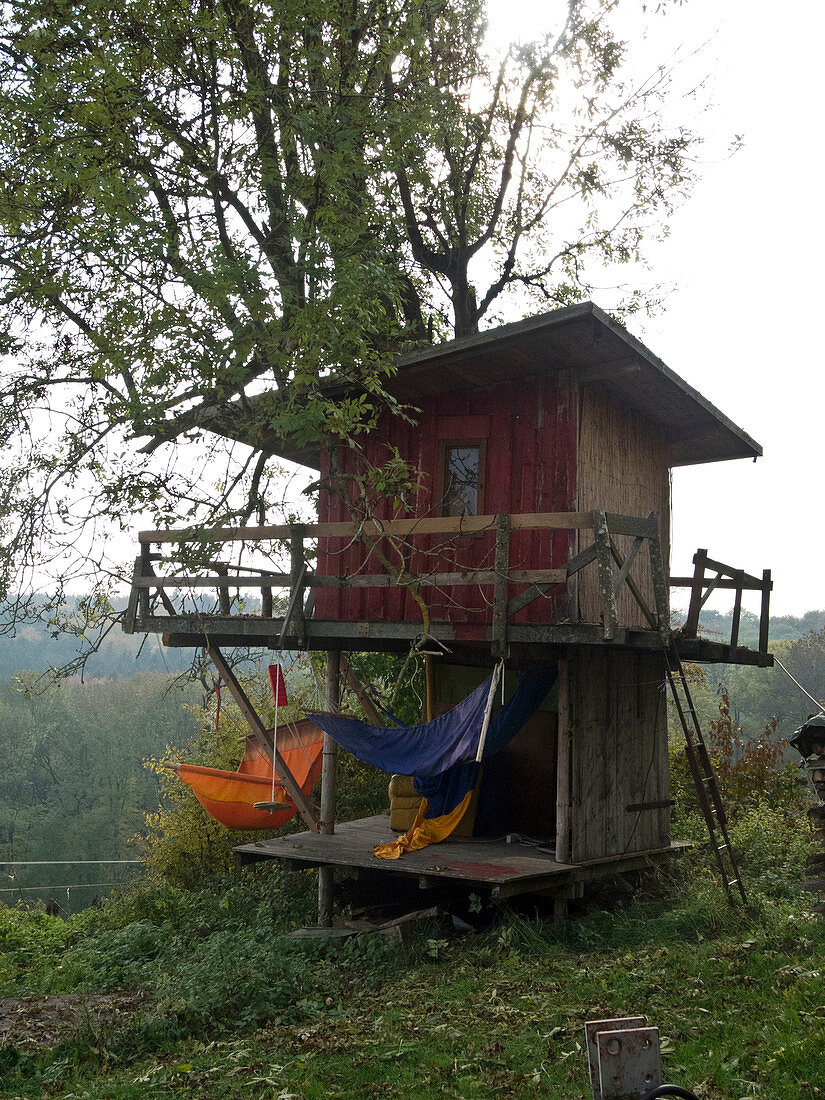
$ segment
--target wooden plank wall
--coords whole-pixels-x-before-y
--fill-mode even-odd
[[[670,449],[664,437],[650,429],[637,414],[620,406],[602,389],[589,385],[582,388],[578,456],[578,508],[583,511],[594,509],[634,516],[645,516],[652,511],[656,512],[659,524],[664,568],[667,576],[669,567],[670,485]],[[598,622],[601,615],[597,571],[585,569],[579,576],[579,615],[584,622]],[[647,628],[646,621],[628,588],[624,586],[617,599],[618,621],[623,626]],[[655,607],[646,545],[633,564],[632,573],[650,607]],[[621,553],[625,553],[632,541],[628,538],[616,538]],[[582,532],[580,545],[583,549],[593,541],[588,532]]]
[[[422,399],[416,425],[383,414],[375,430],[361,441],[361,449],[340,447],[339,459],[346,472],[355,472],[362,457],[375,466],[388,461],[392,448],[421,471],[422,484],[409,512],[392,512],[388,501],[375,504],[376,515],[439,515],[435,489],[438,481],[439,442],[485,438],[487,443],[485,484],[481,508],[484,514],[570,511],[576,496],[577,393],[566,370],[548,376],[527,378],[482,389],[468,389]],[[407,591],[400,589],[319,589],[316,596],[316,617],[349,621],[421,621],[421,613]],[[492,532],[464,539],[458,549],[444,548],[442,539],[418,538],[405,566],[415,571],[456,571],[469,568],[493,568],[494,536]],[[492,588],[455,587],[423,590],[432,618],[465,626],[470,639],[491,620]],[[559,567],[570,555],[576,539],[566,531],[516,532],[511,539],[511,570]],[[318,572],[339,575],[387,571],[377,559],[366,560],[363,548],[343,539],[324,539],[319,547]],[[535,601],[517,616],[515,621],[544,622],[569,615],[566,590],[558,588],[552,597]],[[322,490],[319,503],[320,522],[350,519],[346,502],[331,492]],[[330,474],[329,456],[322,456],[322,480]],[[358,507],[357,490],[352,484],[349,495]],[[400,561],[385,541],[383,545],[394,562]],[[522,590],[512,585],[510,597]]]
[[[625,853],[665,847],[670,843],[670,808],[628,812],[627,806],[670,799],[663,656],[656,653],[600,648],[584,650],[564,665],[565,684],[561,688],[559,723],[560,769],[569,767],[569,784],[560,779],[559,818],[561,835],[556,858],[577,862]],[[569,786],[569,807],[565,804]],[[569,852],[565,853],[569,836]]]

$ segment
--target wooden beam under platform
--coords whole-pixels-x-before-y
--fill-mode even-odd
[[[316,867],[335,868],[355,875],[366,872],[417,878],[422,888],[455,885],[487,891],[495,898],[504,898],[526,893],[557,893],[579,883],[594,881],[646,866],[683,850],[689,842],[674,842],[667,848],[629,853],[577,864],[556,862],[554,849],[480,838],[450,839],[418,851],[405,853],[399,860],[382,860],[373,855],[372,848],[397,837],[389,828],[389,816],[383,815],[337,824],[334,836],[321,836],[314,832],[307,832],[241,845],[235,848],[237,858],[243,864],[273,859],[280,860],[289,869],[296,870]]]
[[[165,646],[198,648],[204,646],[205,632],[215,645],[226,647],[262,646],[279,647],[283,620],[219,615],[168,615],[142,619],[139,626],[140,631],[162,633]],[[537,656],[536,646],[543,648],[540,658],[558,656],[570,648],[599,646],[662,651],[662,642],[658,631],[618,628],[612,640],[605,640],[603,625],[590,623],[526,624],[517,623],[508,625],[508,640],[511,658]],[[420,631],[420,624],[408,622],[351,622],[307,620],[302,637],[287,633],[283,639],[283,649],[295,649],[406,653]],[[701,638],[684,638],[677,631],[673,637],[681,658],[688,661],[769,667],[773,666],[773,656],[741,645],[732,652],[728,644]],[[432,622],[428,632],[455,653],[483,649],[487,655],[492,640],[490,627],[480,625],[478,638],[467,637],[467,630],[458,635],[451,623]]]

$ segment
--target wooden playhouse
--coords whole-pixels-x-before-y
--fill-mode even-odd
[[[385,864],[370,849],[391,835],[388,816],[334,825],[334,744],[326,747],[321,811],[284,779],[310,831],[239,848],[242,859],[279,858],[294,867],[317,866],[353,874],[414,876],[423,887],[454,880],[499,896],[541,890],[557,895],[560,906],[586,882],[671,852],[665,684],[680,672],[682,660],[768,665],[769,571],[755,577],[697,552],[693,576],[669,577],[670,471],[674,466],[760,456],[760,446],[597,307],[588,302],[406,355],[386,386],[398,401],[417,410],[413,422],[387,412],[355,446],[297,446],[285,438],[265,438],[268,451],[318,470],[321,484],[318,523],[208,531],[142,532],[125,629],[161,632],[170,646],[207,646],[243,707],[261,747],[272,755],[271,737],[238,686],[221,652],[226,646],[253,645],[328,651],[327,708],[339,705],[341,654],[347,651],[427,652],[428,718],[445,712],[476,687],[502,657],[509,683],[524,669],[553,661],[559,670],[555,689],[496,760],[497,826],[494,836],[449,841]],[[699,612],[711,590],[729,588],[735,605],[731,638],[709,640],[699,636]],[[367,473],[390,457],[418,474],[394,499],[369,499]],[[738,644],[743,590],[761,591],[763,615],[756,649]],[[182,575],[168,551],[188,539],[216,554],[193,575]],[[249,568],[249,552],[287,543],[290,570]],[[669,588],[688,588],[689,613],[682,629],[671,631]],[[243,439],[243,420],[224,418],[220,430]],[[704,766],[700,733],[694,771],[701,787]],[[238,597],[259,597],[260,612],[251,613]],[[215,608],[204,611],[203,593],[216,591]],[[329,394],[353,394],[332,378]],[[512,838],[532,837],[529,848]]]

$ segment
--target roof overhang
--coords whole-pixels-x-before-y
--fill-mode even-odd
[[[384,386],[398,401],[415,406],[423,397],[462,390],[487,388],[503,381],[540,376],[571,369],[581,383],[594,383],[666,436],[671,446],[672,466],[677,466],[762,456],[761,446],[596,305],[586,302],[509,324],[472,336],[431,346],[400,357]],[[298,446],[269,435],[263,448],[295,462],[318,469],[320,464],[320,445]],[[351,394],[354,387],[337,382],[333,375],[323,387],[327,396]],[[225,433],[241,439],[241,433],[230,430]]]

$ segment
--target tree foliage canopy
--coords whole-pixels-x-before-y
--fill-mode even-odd
[[[2,475],[2,589],[21,591],[28,570],[53,556],[66,577],[68,543],[100,573],[105,551],[90,549],[105,523],[129,527],[142,512],[159,524],[247,519],[260,505],[273,470],[259,446],[264,432],[350,437],[392,401],[384,388],[394,355],[410,346],[474,332],[508,300],[561,305],[590,295],[594,274],[602,265],[639,258],[643,241],[661,230],[674,199],[690,186],[694,135],[662,117],[671,74],[663,66],[641,81],[627,74],[628,49],[614,29],[618,0],[565,0],[552,30],[541,40],[496,53],[486,40],[483,0],[83,0],[5,0],[0,35],[0,298],[5,375],[0,406],[0,432],[7,460]],[[333,403],[318,385],[333,369],[358,396]]]

